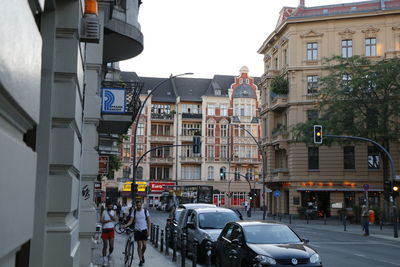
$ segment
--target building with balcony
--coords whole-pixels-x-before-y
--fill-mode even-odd
[[[0,42],[2,46],[0,53],[0,145],[0,192],[1,200],[0,211],[3,228],[0,232],[5,244],[0,247],[0,266],[93,266],[92,259],[97,213],[94,204],[95,193],[94,182],[97,178],[99,165],[99,151],[108,154],[116,154],[115,134],[125,133],[132,121],[137,106],[126,106],[122,113],[110,115],[102,110],[102,90],[107,72],[107,63],[128,59],[141,53],[143,49],[143,38],[138,21],[140,0],[93,1],[32,0],[28,1],[11,1],[5,5],[3,20],[8,22],[0,25]],[[126,96],[136,91],[119,86],[119,90]],[[138,103],[137,99],[132,102],[123,98],[123,102]]]
[[[261,171],[261,162],[257,144],[253,140],[242,127],[251,132],[258,141],[260,136],[259,109],[259,91],[256,84],[260,79],[248,76],[248,69],[243,67],[238,76],[230,76],[216,75],[211,79],[189,78],[174,78],[162,85],[149,99],[141,113],[136,135],[137,139],[136,153],[138,158],[146,151],[157,146],[180,145],[176,147],[166,147],[149,153],[139,165],[139,170],[137,176],[139,182],[145,181],[150,188],[158,188],[148,192],[147,199],[150,205],[161,201],[162,185],[212,185],[214,189],[214,202],[219,205],[226,206],[239,206],[247,197],[249,190],[249,183],[242,177],[249,172],[252,189],[254,186],[258,193],[253,205],[260,206],[260,190],[259,175]],[[140,99],[144,100],[148,91],[165,79],[158,78],[140,77],[144,85]],[[194,154],[192,144],[194,135],[201,135],[202,145],[200,154]],[[134,132],[130,131],[129,139],[123,141],[123,146],[130,144],[132,153]],[[128,194],[121,191],[122,201],[130,201]],[[242,176],[240,180],[235,180],[234,171],[240,172]],[[219,175],[222,168],[226,173],[225,178]],[[132,73],[124,73],[126,78],[136,74]],[[230,205],[228,199],[228,192],[232,192]],[[131,167],[131,161],[123,165],[127,168]],[[121,170],[115,177],[124,176]]]
[[[273,213],[298,214],[299,210],[310,207],[323,211],[328,215],[338,215],[340,208],[349,208],[363,204],[364,194],[363,184],[369,184],[369,205],[382,206],[383,199],[382,168],[379,164],[371,164],[372,159],[380,160],[372,146],[360,143],[355,144],[324,146],[307,145],[293,141],[290,131],[291,127],[300,122],[313,119],[318,115],[315,109],[315,93],[318,89],[318,80],[324,73],[322,59],[334,55],[345,57],[356,55],[368,56],[371,60],[388,58],[400,55],[399,37],[400,1],[396,0],[386,1],[362,1],[355,3],[340,4],[312,7],[305,7],[305,0],[300,0],[298,7],[283,7],[275,31],[269,35],[258,51],[264,58],[264,73],[261,78],[261,121],[263,147],[268,156],[268,187],[274,191],[279,190],[282,196],[275,198],[272,193],[268,193],[268,211]],[[279,92],[271,90],[271,83],[278,76],[288,78],[288,88],[278,88]],[[390,147],[396,163],[400,155],[397,151],[398,143]]]

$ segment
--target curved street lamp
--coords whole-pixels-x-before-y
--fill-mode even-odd
[[[133,166],[133,173],[131,190],[132,196],[132,204],[133,206],[136,199],[136,191],[134,190],[136,182],[136,141],[137,143],[136,134],[139,122],[140,115],[146,103],[152,94],[163,84],[171,80],[176,77],[187,75],[191,75],[195,73],[187,72],[189,73],[184,73],[176,75],[170,75],[170,77],[160,82],[152,88],[141,105],[138,112],[136,117],[133,121],[134,124],[135,122],[135,127],[133,133],[133,158],[132,162]]]

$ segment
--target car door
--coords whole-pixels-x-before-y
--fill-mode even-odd
[[[234,224],[230,223],[228,223],[223,230],[218,240],[217,249],[218,258],[219,256],[221,266],[229,266],[230,259],[229,257],[229,253],[227,253],[227,249],[228,249],[231,243],[230,238],[232,232],[234,228]]]
[[[194,211],[193,210],[188,218],[187,223],[192,223],[195,227],[195,229],[193,229],[189,227],[187,227],[187,247],[188,251],[192,252],[193,243],[195,236],[196,238],[197,220],[197,213]]]

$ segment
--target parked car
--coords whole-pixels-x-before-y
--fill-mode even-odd
[[[218,238],[215,248],[215,267],[232,266],[277,266],[298,265],[304,267],[318,267],[322,266],[321,260],[316,251],[307,245],[308,240],[300,238],[293,230],[286,225],[283,224],[249,221],[227,223]]]
[[[239,221],[240,219],[237,213],[229,209],[217,207],[210,207],[206,208],[201,208],[184,210],[180,217],[180,220],[177,229],[179,238],[182,231],[187,231],[187,244],[189,248],[193,247],[194,238],[199,244],[197,253],[199,259],[206,259],[206,245],[209,240],[212,246],[217,239],[225,224],[229,222]]]

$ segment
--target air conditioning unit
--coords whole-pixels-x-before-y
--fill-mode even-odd
[[[82,17],[81,26],[80,42],[93,43],[99,43],[100,39],[100,28],[99,19],[97,15],[93,14],[86,14]]]

